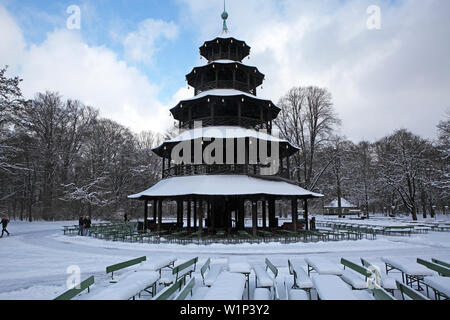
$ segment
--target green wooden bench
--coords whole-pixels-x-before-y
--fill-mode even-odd
[[[63,300],[67,301],[72,299],[87,289],[89,294],[90,290],[90,286],[94,285],[94,276],[91,276],[91,277],[80,283],[80,284],[77,289],[76,287],[69,290],[54,299],[55,300]]]
[[[185,300],[190,293],[192,298],[193,290],[193,289],[195,286],[196,281],[195,277],[192,277],[188,284],[183,288],[182,288],[180,292],[174,299],[175,300]]]
[[[433,258],[432,261],[434,263],[441,265],[445,267],[450,268],[450,264],[447,263],[438,259]]]
[[[192,278],[192,273],[195,272],[196,268],[196,264],[198,263],[198,257],[197,257],[193,259],[192,259],[173,268],[172,273],[175,277],[175,283],[179,281],[181,279],[183,282],[184,285],[186,282],[186,278],[188,275]],[[174,282],[171,280],[163,280],[163,283],[166,287]],[[191,268],[193,265],[193,269]]]
[[[423,265],[431,270],[438,272],[440,276],[449,277],[450,275],[450,268],[444,266],[433,262],[431,262],[418,258],[417,261],[418,263]]]
[[[141,263],[145,261],[146,261],[146,256],[144,256],[142,257],[124,262],[106,267],[106,272],[107,274],[111,273],[112,281],[114,281],[114,272],[133,266]]]
[[[397,287],[400,291],[404,301],[405,299],[405,295],[409,297],[412,300],[431,300],[414,289],[405,285],[397,280],[396,282],[397,286]]]
[[[266,270],[270,269],[274,275],[275,278],[277,278],[278,274],[278,270],[271,262],[267,257],[265,260],[266,266]]]
[[[183,284],[183,279],[181,279],[173,284],[162,291],[156,296],[152,299],[154,300],[158,300],[159,301],[163,300],[167,300],[174,294],[179,290],[180,290]]]
[[[356,272],[364,276],[366,280],[371,277],[372,277],[372,272],[368,269],[367,268],[354,263],[346,259],[342,258],[341,261],[341,263],[344,267],[344,269],[347,268],[351,269]]]
[[[376,300],[388,301],[391,300],[396,300],[394,296],[389,293],[384,289],[379,287],[376,287],[372,289],[371,290]]]

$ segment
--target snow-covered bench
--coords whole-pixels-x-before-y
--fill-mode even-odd
[[[154,296],[156,292],[156,284],[159,278],[159,273],[154,271],[138,271],[129,274],[122,278],[119,282],[108,287],[106,289],[91,297],[89,297],[89,300],[126,300],[135,299],[136,296],[140,296],[142,292],[146,292]]]
[[[111,273],[111,282],[115,282],[114,277],[114,272],[127,268],[132,266],[137,265],[145,261],[146,261],[146,256],[144,256],[139,258],[123,262],[113,265],[106,267],[106,272],[107,274]]]
[[[384,289],[375,285],[375,287],[371,289],[372,292],[375,299],[376,300],[383,300],[387,301],[392,300],[396,300],[394,296],[390,293],[388,292]]]
[[[224,300],[229,301],[238,300],[242,300],[245,288],[246,280],[245,276],[242,274],[226,272],[222,272],[219,276],[215,282],[208,291],[204,297],[204,300]]]
[[[254,294],[254,300],[259,301],[265,301],[272,300],[270,290],[266,288],[256,288]]]
[[[394,278],[390,277],[382,272],[380,267],[371,261],[367,260],[368,259],[361,258],[362,265],[372,271],[378,279],[377,279],[379,283],[376,283],[384,289],[388,291],[392,294],[394,293],[394,290],[397,290],[396,280]]]
[[[174,265],[177,258],[173,256],[170,256],[170,257],[153,260],[144,262],[140,264],[139,270],[144,271],[158,271],[161,276],[162,270],[162,269],[167,268],[173,268]]]
[[[264,268],[263,266],[259,265],[254,265],[253,268],[255,272],[255,284],[256,288],[263,288],[272,289],[276,284],[275,280],[278,274],[278,270],[267,258],[266,261],[266,267]],[[270,269],[272,273],[272,275],[270,275],[268,271]]]
[[[181,279],[169,287],[166,288],[153,298],[153,300],[159,300],[157,301],[165,300],[169,300],[175,295],[174,299],[172,300],[185,300],[185,299],[189,294],[190,292],[192,296],[192,291],[195,285],[195,277],[192,277],[189,282],[183,287],[183,283],[184,281],[185,280]]]
[[[429,292],[429,288],[431,288],[434,292],[436,300],[440,300],[441,296],[448,300],[449,298],[450,300],[450,277],[440,277],[436,276],[434,277],[425,277],[423,281],[427,289],[427,297]]]
[[[249,280],[252,269],[252,268],[248,262],[238,262],[236,263],[229,263],[228,267],[228,271],[232,273],[238,273],[243,274],[246,278],[246,285],[248,293],[248,299],[250,299],[250,282]]]
[[[308,276],[310,276],[311,271],[315,271],[320,275],[332,275],[341,276],[343,273],[343,269],[339,267],[340,266],[336,264],[331,262],[324,258],[318,257],[309,257],[305,259],[305,260],[308,266]]]
[[[386,265],[386,274],[393,270],[397,270],[401,272],[403,282],[408,285],[412,286],[415,281],[419,289],[421,289],[420,285],[420,281],[426,276],[432,276],[436,274],[427,268],[415,262],[412,262],[406,259],[401,258],[383,257],[382,260]]]
[[[322,275],[313,275],[312,279],[313,283],[318,295],[320,300],[359,300],[357,296],[353,292],[350,286],[349,286],[339,277],[335,275]]]
[[[436,272],[440,275],[446,277],[450,277],[450,268],[444,266],[433,262],[428,261],[418,258],[416,262],[422,265],[423,265],[429,269],[434,271]]]
[[[407,286],[402,283],[398,281],[396,281],[398,289],[399,289],[403,298],[403,300],[407,300],[405,298],[405,294],[409,301],[410,300],[431,300],[419,292],[412,288]]]
[[[368,278],[372,277],[372,273],[366,268],[362,266],[356,264],[346,259],[342,258],[341,263],[344,267],[344,271],[341,277],[345,282],[352,286],[353,289],[360,290],[368,288]],[[360,277],[361,274],[364,278]]]
[[[303,268],[302,267],[298,267],[292,264],[290,260],[288,260],[289,271],[292,276],[293,274],[294,280],[294,282],[293,289],[303,289],[309,292],[312,287],[313,289],[313,284],[310,278]]]
[[[186,278],[187,276],[192,277],[192,273],[196,271],[196,265],[198,261],[198,257],[195,258],[190,260],[186,262],[180,264],[174,267],[172,271],[172,276],[174,277],[165,278],[161,278],[160,283],[164,285],[164,286],[168,286],[179,281],[181,279],[183,279],[183,283],[186,283]]]
[[[432,261],[433,262],[440,265],[444,266],[448,268],[450,268],[450,261],[445,261],[441,259],[439,259],[433,258]]]
[[[223,270],[223,266],[218,264],[213,264],[211,267],[211,260],[209,257],[208,259],[201,269],[201,275],[203,280],[203,284],[208,287],[211,287],[218,277]]]
[[[288,293],[288,300],[306,301],[310,300],[310,299],[307,292],[303,290],[294,289],[290,289]]]

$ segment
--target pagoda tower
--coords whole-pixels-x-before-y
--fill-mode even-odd
[[[225,8],[222,14],[223,26],[221,35],[214,39],[206,42],[200,47],[200,55],[207,60],[207,64],[194,68],[186,77],[187,83],[195,89],[194,97],[180,102],[169,111],[179,123],[180,135],[152,150],[162,159],[162,180],[151,188],[128,198],[144,201],[146,226],[159,230],[163,228],[163,202],[177,202],[177,227],[182,229],[187,218],[187,228],[203,230],[207,230],[211,233],[221,230],[229,232],[246,229],[245,216],[252,216],[252,234],[256,235],[258,228],[267,228],[274,229],[279,227],[275,214],[275,202],[281,200],[292,201],[292,226],[296,231],[298,219],[298,201],[304,201],[306,228],[308,228],[308,211],[307,200],[323,196],[306,190],[291,180],[289,164],[290,158],[300,150],[288,141],[280,139],[273,135],[273,122],[281,111],[272,101],[258,98],[256,89],[263,84],[265,76],[255,67],[244,64],[243,60],[250,55],[251,48],[244,42],[229,35],[227,23],[228,14]],[[148,220],[148,201],[153,201],[153,221]],[[245,206],[245,202],[251,202],[251,206]]]

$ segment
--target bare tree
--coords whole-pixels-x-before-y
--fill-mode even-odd
[[[297,87],[291,89],[285,96],[280,99],[279,106],[282,110],[280,115],[275,122],[280,131],[281,136],[295,144],[301,149],[300,153],[293,157],[294,164],[292,168],[299,183],[309,189],[314,189],[320,177],[324,172],[323,168],[316,168],[317,163],[315,161],[317,151],[324,143],[328,141],[336,126],[340,125],[340,121],[337,117],[334,111],[331,94],[326,89],[315,87]]]

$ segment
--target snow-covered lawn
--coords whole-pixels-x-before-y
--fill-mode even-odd
[[[30,223],[12,221],[8,228],[13,236],[0,239],[1,258],[0,263],[0,299],[52,299],[66,290],[66,282],[69,276],[66,272],[69,266],[79,266],[84,280],[93,274],[97,282],[91,293],[98,292],[109,284],[105,270],[106,266],[146,255],[148,259],[174,256],[185,260],[199,256],[199,269],[206,259],[210,257],[213,261],[227,261],[231,263],[247,262],[251,265],[264,265],[265,257],[269,258],[280,271],[279,282],[283,282],[285,276],[290,279],[288,271],[288,258],[296,265],[306,266],[305,257],[320,256],[338,264],[342,256],[356,262],[361,256],[381,264],[381,256],[400,257],[414,261],[419,257],[427,259],[432,258],[450,259],[450,232],[433,232],[405,237],[386,237],[380,236],[374,241],[369,240],[314,243],[282,244],[277,243],[228,245],[218,244],[207,246],[164,244],[159,245],[113,242],[83,237],[71,237],[63,235],[62,226],[75,225],[76,221],[54,222],[36,222]],[[254,274],[250,278],[251,299],[254,291]],[[197,284],[201,287],[201,276],[196,272]],[[280,299],[286,298],[284,292],[280,289]],[[88,295],[82,295],[81,299],[87,299]],[[400,275],[394,273],[395,278]]]

